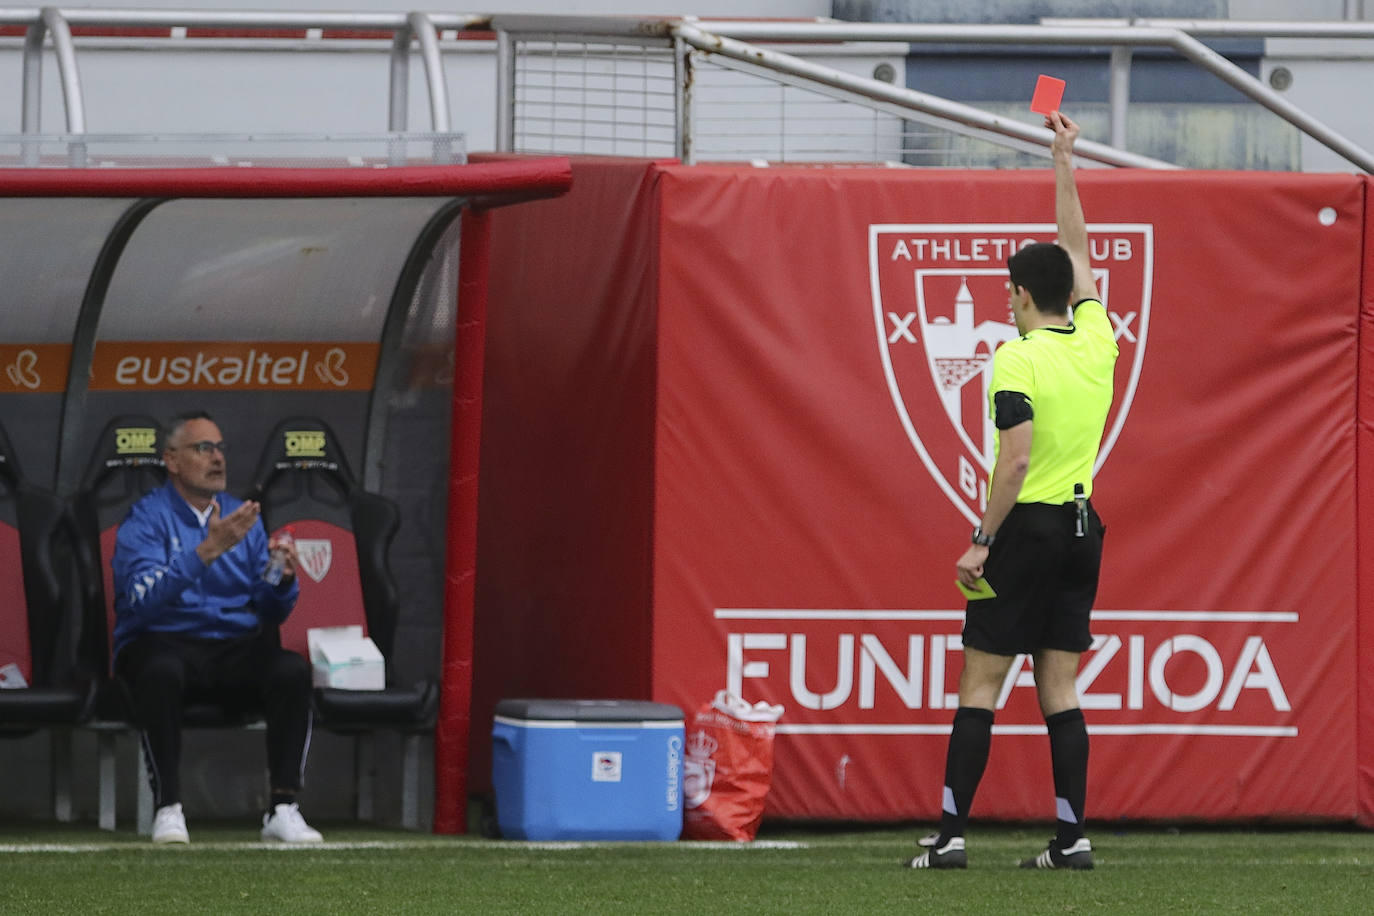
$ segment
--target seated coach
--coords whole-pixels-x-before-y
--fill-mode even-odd
[[[323,837],[306,823],[295,802],[301,788],[312,725],[310,668],[304,657],[280,647],[277,625],[289,615],[298,597],[294,544],[270,545],[283,553],[284,569],[275,585],[263,577],[269,564],[269,540],[256,501],[241,501],[226,492],[226,444],[215,421],[203,411],[176,416],[166,428],[163,455],[169,480],[134,504],[118,529],[112,564],[115,597],[114,666],[116,675],[128,685],[147,760],[156,809],[152,838],[155,843],[189,843],[178,778],[184,707],[191,702],[210,702],[238,709],[259,709],[265,716],[271,804],[263,817],[262,840],[289,843],[319,842]]]

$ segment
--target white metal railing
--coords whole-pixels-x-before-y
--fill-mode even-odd
[[[1374,155],[1301,109],[1199,41],[1197,37],[1374,38],[1374,22],[1301,23],[1143,19],[1121,20],[1048,20],[1039,25],[955,25],[818,22],[758,22],[440,13],[343,13],[0,8],[0,25],[23,26],[22,134],[41,135],[42,53],[51,41],[61,82],[67,137],[86,134],[86,117],[72,27],[272,29],[344,29],[389,32],[392,36],[388,126],[392,134],[406,130],[410,46],[417,45],[427,81],[432,132],[445,135],[451,124],[438,30],[492,29],[497,41],[497,145],[501,150],[538,142],[567,143],[570,128],[579,132],[578,143],[638,146],[641,155],[665,151],[695,162],[710,113],[702,109],[698,77],[715,67],[869,111],[861,129],[874,136],[872,155],[885,155],[887,143],[905,147],[921,128],[1044,156],[1047,135],[1035,125],[892,84],[854,75],[760,42],[957,43],[976,45],[1106,46],[1112,49],[1110,86],[1111,144],[1079,141],[1080,157],[1102,164],[1159,168],[1169,164],[1125,150],[1132,51],[1143,47],[1168,49],[1217,77],[1365,171],[1374,172]],[[1347,1],[1347,17],[1363,15],[1363,0]],[[575,78],[569,75],[568,61],[581,68]],[[847,114],[840,121],[861,122]]]
[[[690,66],[680,153],[685,161],[754,160],[789,162],[840,161],[934,166],[999,167],[1027,164],[1026,154],[1044,155],[1044,149],[1006,137],[991,142],[960,124],[931,117],[904,105],[855,93],[846,87],[728,57],[692,49],[686,59]],[[1116,163],[1157,167],[1163,164],[1143,157],[1128,161]]]
[[[347,134],[275,133],[246,134],[228,133],[158,133],[0,134],[0,168],[13,167],[118,167],[165,168],[231,166],[309,167],[314,168],[455,164],[466,163],[466,142],[464,134],[409,131]]]
[[[1045,130],[1022,121],[991,114],[978,108],[900,86],[860,77],[789,54],[722,35],[709,22],[698,25],[680,23],[674,27],[674,34],[681,41],[701,52],[806,80],[817,87],[824,87],[855,100],[862,99],[913,120],[939,127],[953,134],[970,137],[1013,149],[1049,155]],[[1080,140],[1075,149],[1081,158],[1109,165],[1168,169],[1168,163],[1091,141]],[[785,41],[816,40],[822,34],[813,27],[801,27],[797,36],[776,39]],[[885,41],[903,40],[895,35],[881,39]],[[836,36],[830,40],[845,41],[846,37]]]
[[[87,9],[42,8],[0,9],[0,25],[25,26],[22,81],[22,133],[41,133],[42,53],[46,41],[51,40],[61,82],[67,134],[78,135],[85,132],[85,108],[71,27],[250,29],[345,29],[390,32],[394,35],[391,54],[388,129],[393,132],[407,131],[410,51],[412,40],[418,44],[429,92],[431,131],[442,134],[451,132],[448,97],[436,30],[482,28],[489,20],[488,16],[456,13],[358,13]]]
[[[1197,39],[1196,35],[1259,37],[1361,38],[1374,36],[1374,23],[1264,23],[1169,20],[1054,20],[1027,26],[806,22],[673,21],[653,22],[542,16],[494,16],[491,24],[509,50],[520,35],[529,31],[608,38],[653,35],[707,55],[714,55],[836,90],[850,97],[905,110],[910,118],[1012,148],[1045,151],[1045,133],[1030,124],[901,87],[859,77],[750,42],[863,42],[960,43],[979,45],[1111,46],[1111,145],[1079,141],[1080,156],[1106,164],[1163,167],[1167,164],[1124,151],[1131,51],[1139,47],[1167,48],[1212,74],[1364,170],[1374,173],[1374,155],[1296,106]],[[514,114],[511,94],[500,94],[497,143],[512,142]],[[679,154],[693,161],[690,97],[681,115]],[[690,94],[690,61],[679,65],[686,74]],[[513,70],[515,61],[508,55],[503,64]]]
[[[1374,22],[1286,22],[1186,21],[1179,19],[1053,19],[1034,26],[926,25],[895,25],[891,23],[836,23],[820,32],[816,26],[782,22],[698,22],[694,27],[705,32],[757,41],[815,41],[823,35],[830,41],[906,41],[910,43],[1017,44],[1113,47],[1109,94],[1112,104],[1112,147],[1124,147],[1131,49],[1142,47],[1166,47],[1233,87],[1367,172],[1374,172],[1374,155],[1316,119],[1194,37],[1243,37],[1374,38]],[[1043,132],[1035,132],[1032,143],[1044,143]],[[1002,126],[983,121],[984,129],[1001,130]]]
[[[1124,146],[1125,114],[1128,103],[1130,50],[1139,47],[1166,47],[1217,77],[1303,131],[1366,172],[1374,172],[1374,155],[1291,103],[1269,87],[1198,40],[1195,36],[1245,37],[1374,38],[1374,23],[1356,22],[1322,23],[1286,23],[1142,19],[1138,20],[1048,20],[1040,25],[1012,26],[839,23],[823,27],[796,23],[742,23],[702,21],[690,27],[705,33],[759,41],[903,41],[913,43],[961,43],[982,45],[1105,46],[1114,48],[1109,94],[1112,104],[1112,147]],[[1011,133],[1041,144],[1046,142],[1042,131],[1015,130]],[[970,120],[987,130],[1001,131],[1007,126],[976,117]],[[949,112],[949,117],[967,117],[967,113]],[[1029,128],[1019,122],[1011,122],[1019,129]]]

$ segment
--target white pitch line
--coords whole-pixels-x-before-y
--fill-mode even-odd
[[[345,841],[305,844],[266,843],[259,841],[234,842],[230,841],[196,842],[185,845],[179,844],[155,845],[148,841],[62,844],[60,843],[0,844],[0,853],[48,853],[91,852],[121,850],[172,850],[184,852],[238,850],[303,850],[328,851],[376,849],[387,850],[442,848],[445,844],[441,841]]]
[[[422,841],[345,841],[310,844],[292,844],[253,842],[213,842],[154,846],[151,842],[87,843],[22,843],[0,844],[0,854],[15,853],[81,853],[125,850],[144,851],[166,849],[188,853],[200,851],[260,850],[303,852],[332,852],[354,850],[406,850],[435,849],[454,850],[473,849],[519,851],[566,851],[648,845],[676,848],[710,850],[796,850],[810,848],[803,842],[761,840],[749,842],[684,840],[680,841],[595,841],[445,840],[437,839]]]

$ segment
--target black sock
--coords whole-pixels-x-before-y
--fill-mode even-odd
[[[270,795],[269,813],[274,812],[278,804],[285,804],[289,805],[295,803],[296,797],[295,792],[281,792],[273,790]]]
[[[960,707],[955,715],[947,752],[940,835],[937,846],[942,846],[951,838],[964,836],[973,799],[988,759],[994,713],[990,710],[971,707]]]
[[[1067,848],[1084,836],[1083,825],[1089,750],[1089,741],[1082,709],[1074,708],[1046,717],[1045,721],[1049,732],[1056,802],[1057,835],[1055,844],[1061,849]]]

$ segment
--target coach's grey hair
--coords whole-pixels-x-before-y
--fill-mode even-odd
[[[164,448],[170,447],[170,443],[179,431],[188,423],[193,420],[206,420],[214,422],[213,418],[206,410],[192,410],[179,413],[170,418],[164,426],[163,443]]]

